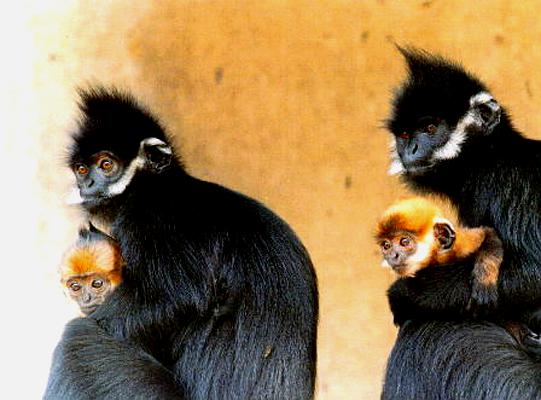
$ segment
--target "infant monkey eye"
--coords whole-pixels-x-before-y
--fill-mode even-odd
[[[75,292],[80,290],[81,289],[81,285],[77,282],[72,282],[69,286],[70,290],[74,291]]]
[[[391,243],[387,240],[386,240],[381,243],[381,247],[385,250],[387,250],[391,248]]]
[[[400,245],[404,247],[406,247],[411,244],[411,239],[407,237],[404,237],[400,239]]]
[[[92,287],[96,288],[100,288],[102,287],[104,282],[100,279],[97,279],[92,281]]]

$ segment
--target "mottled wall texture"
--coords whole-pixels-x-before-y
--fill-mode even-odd
[[[234,1],[71,1],[26,2],[2,13],[2,40],[0,148],[2,183],[2,227],[3,280],[1,360],[12,372],[1,390],[20,391],[18,398],[39,398],[47,377],[50,355],[66,320],[74,315],[57,284],[56,270],[61,254],[77,232],[78,216],[62,204],[72,178],[62,165],[63,150],[75,117],[75,87],[95,83],[112,84],[128,89],[158,114],[171,131],[190,171],[198,177],[222,184],[261,200],[289,222],[305,243],[317,267],[321,297],[317,399],[376,399],[379,395],[386,358],[396,336],[384,292],[394,279],[381,265],[371,234],[377,216],[392,201],[407,194],[394,177],[387,176],[387,136],[381,125],[388,112],[391,90],[403,77],[404,65],[392,42],[411,44],[458,59],[487,81],[496,96],[509,108],[518,127],[534,138],[541,125],[541,23],[539,2],[493,0],[473,1]]]

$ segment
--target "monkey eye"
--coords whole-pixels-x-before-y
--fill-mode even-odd
[[[390,241],[386,240],[381,243],[381,245],[382,249],[387,250],[388,250],[391,248],[391,244]]]
[[[407,237],[404,237],[400,239],[400,245],[404,247],[406,247],[410,245],[411,241],[411,239]]]
[[[407,132],[405,131],[399,134],[400,139],[401,138],[404,139],[408,139],[412,136]]]
[[[72,282],[69,286],[70,290],[74,291],[75,292],[80,290],[81,289],[81,285],[77,282]]]
[[[436,133],[437,132],[437,128],[436,125],[432,124],[430,124],[426,127],[426,131],[430,134],[432,135]]]
[[[92,287],[96,288],[100,288],[102,287],[104,282],[103,281],[102,279],[97,279],[92,281]]]
[[[108,158],[103,158],[99,163],[99,167],[104,171],[108,172],[112,170],[114,166],[114,161]]]
[[[86,175],[89,171],[89,170],[86,166],[82,164],[78,164],[75,168],[76,173],[80,175]]]

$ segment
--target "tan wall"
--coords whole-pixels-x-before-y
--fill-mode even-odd
[[[74,115],[75,86],[98,82],[128,88],[159,114],[173,134],[190,170],[196,176],[221,183],[261,200],[290,222],[307,246],[317,267],[321,297],[318,379],[319,399],[376,399],[379,395],[384,364],[395,335],[384,293],[394,277],[379,267],[380,261],[371,237],[374,221],[382,209],[405,191],[387,174],[387,135],[380,125],[387,114],[391,89],[402,78],[404,67],[391,42],[412,44],[457,58],[483,76],[499,99],[510,108],[518,126],[526,131],[540,126],[541,60],[539,41],[541,32],[540,3],[504,1],[324,1],[244,1],[240,2],[176,1],[137,2],[122,0],[110,2],[77,1],[39,2],[28,8],[15,9],[5,17],[4,53],[10,60],[4,61],[2,108],[8,111],[0,123],[2,151],[2,179],[12,190],[3,198],[4,221],[10,229],[6,237],[10,281],[20,282],[20,270],[25,271],[24,296],[18,282],[3,293],[20,299],[19,303],[1,301],[16,328],[2,333],[7,360],[21,369],[6,386],[29,394],[20,398],[37,398],[43,389],[51,352],[66,319],[72,314],[56,284],[55,268],[61,253],[73,237],[78,218],[62,205],[62,196],[70,182],[69,173],[62,169],[62,152]]]

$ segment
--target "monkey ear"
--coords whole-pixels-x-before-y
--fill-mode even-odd
[[[481,92],[470,99],[470,110],[481,129],[484,134],[488,134],[491,133],[495,126],[499,124],[501,118],[502,110],[500,104],[494,99],[490,93],[486,92]]]
[[[140,149],[142,154],[150,168],[156,172],[160,172],[171,164],[173,156],[172,149],[170,145],[160,139],[151,137],[152,138],[147,138],[142,141]]]
[[[456,237],[455,231],[450,222],[443,220],[445,221],[436,222],[433,227],[435,239],[437,240],[442,250],[447,250],[451,248],[454,244]]]

